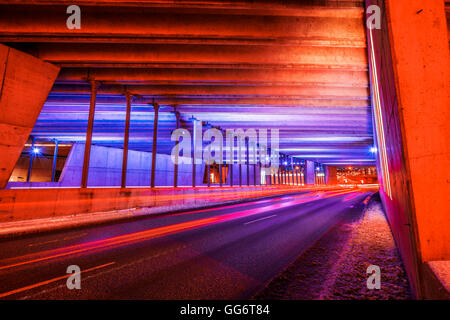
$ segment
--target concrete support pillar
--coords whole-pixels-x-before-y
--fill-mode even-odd
[[[92,136],[94,123],[95,110],[96,100],[97,87],[98,85],[96,81],[91,81],[91,90],[90,105],[89,112],[87,129],[85,147],[82,173],[81,188],[87,188],[89,171],[90,156],[92,140]]]
[[[58,151],[58,144],[59,146],[58,140],[55,140],[55,144],[53,160],[52,169],[52,174],[51,181],[54,182],[55,182],[55,177],[57,161]]]
[[[238,140],[238,153],[239,171],[239,186],[242,187],[242,163],[244,160],[242,149],[242,138],[238,136],[237,138]]]
[[[208,147],[208,157],[206,160],[206,170],[207,182],[207,186],[210,187],[211,185],[211,157],[210,159],[211,151],[211,144],[209,144]],[[206,125],[206,129],[209,130],[211,129],[211,125],[207,123]],[[207,139],[210,141],[211,137],[207,134],[205,134]],[[207,132],[209,132],[208,130]]]
[[[129,133],[130,126],[131,108],[131,103],[132,95],[128,93],[126,93],[126,117],[125,121],[124,142],[123,152],[122,167],[121,184],[121,188],[125,188],[126,186],[127,167],[128,165],[128,155]]]
[[[314,185],[315,183],[315,165],[314,161],[306,160],[305,161],[305,165],[304,180],[306,185]]]
[[[232,187],[234,183],[233,177],[234,171],[233,169],[234,165],[234,135],[226,131],[226,138],[227,144],[229,147],[227,159],[228,159],[228,169],[229,185]]]
[[[257,161],[257,148],[256,143],[253,147],[253,174],[254,186],[258,185],[257,184],[257,177],[256,173]]]
[[[158,122],[159,106],[157,103],[153,103],[154,111],[154,124],[153,135],[152,152],[152,156],[151,177],[151,188],[155,188],[155,177],[156,165],[157,145],[157,140]]]
[[[246,153],[246,176],[247,186],[250,186],[250,159],[249,150],[250,146],[249,144],[249,140],[247,137],[245,141]]]
[[[242,165],[243,164],[239,163],[239,186],[242,186]]]
[[[296,185],[295,172],[295,161],[293,157],[291,160],[291,183],[292,185]]]
[[[32,139],[32,143],[30,149],[30,154],[29,165],[27,174],[27,178],[26,181],[29,182],[30,182],[32,170],[33,163],[34,157],[34,149],[36,141],[36,139],[34,136]]]
[[[219,168],[219,186],[222,187],[223,185],[223,169],[224,157],[223,144],[223,140],[221,146],[220,144],[220,148],[219,152],[221,156],[220,155]],[[221,130],[222,135],[223,137],[223,130]]]
[[[59,71],[59,68],[32,56],[0,44],[0,81],[1,85],[0,96],[0,124],[2,140],[0,143],[0,189],[5,187],[28,138],[46,100]]]
[[[193,136],[192,139],[192,187],[196,187],[196,166],[198,162],[202,159],[201,152],[202,154],[202,146],[200,145],[202,140],[202,122],[196,119],[192,119]]]
[[[333,185],[337,184],[337,168],[332,166],[325,166],[325,183],[328,185]]]
[[[275,176],[276,180],[276,184],[279,185],[281,185],[281,166],[280,164],[276,170]]]
[[[178,170],[179,152],[179,147],[178,145],[179,141],[176,141],[175,144],[175,154],[174,173],[174,187],[178,187]],[[180,113],[175,109],[174,114],[175,112],[176,122],[176,129],[179,129],[180,127]]]

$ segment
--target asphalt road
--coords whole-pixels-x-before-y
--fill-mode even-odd
[[[204,210],[198,210],[131,221],[36,236],[0,242],[0,299],[248,299],[297,258],[345,215],[355,214],[363,208],[363,202],[372,192],[366,190],[348,191],[305,192],[245,203]],[[66,283],[68,277],[67,268],[71,265],[78,265],[81,271],[81,289],[68,290]]]

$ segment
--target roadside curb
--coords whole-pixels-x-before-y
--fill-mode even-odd
[[[191,210],[212,209],[220,206],[244,203],[260,200],[269,199],[280,195],[272,195],[242,199],[225,201],[208,205],[202,204],[185,206],[181,205],[158,207],[148,207],[109,211],[105,212],[87,213],[47,218],[34,219],[10,222],[0,223],[0,241],[4,241],[40,234],[49,234],[67,230],[74,230],[94,226],[105,225],[167,215],[180,213]]]

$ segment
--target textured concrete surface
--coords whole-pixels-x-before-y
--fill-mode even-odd
[[[224,201],[279,194],[308,190],[332,190],[338,188],[325,186],[312,188],[291,186],[244,186],[242,187],[200,187],[194,188],[190,187],[172,188],[163,187],[154,189],[146,188],[89,188],[85,189],[75,188],[54,188],[16,189],[0,190],[0,222],[52,217],[84,213],[89,213],[136,208],[175,206],[208,205]]]
[[[431,261],[427,262],[422,265],[422,270],[424,281],[424,298],[429,299],[450,300],[450,261],[447,260],[443,261]]]
[[[223,206],[197,212],[187,212],[74,230],[4,241],[0,242],[0,298],[7,299],[214,299],[247,299],[294,260],[335,224],[339,219],[351,211],[350,206],[359,204],[370,192],[351,190],[346,194],[330,192],[320,193],[296,193],[237,205]],[[66,284],[66,270],[68,265],[78,265],[81,269],[82,284],[80,290],[68,290]]]
[[[91,156],[88,181],[88,187],[109,187],[120,186],[121,182],[122,162],[123,149],[93,145],[91,148]],[[28,183],[20,182],[9,182],[6,188],[49,187],[79,187],[81,183],[82,168],[84,151],[84,143],[75,143],[72,148],[64,164],[60,178],[57,183],[47,182],[32,182]],[[129,150],[127,169],[127,187],[149,186],[151,169],[152,153],[141,151]],[[174,176],[174,165],[170,155],[162,154],[157,154],[156,158],[155,179],[156,186],[173,186]],[[180,163],[178,166],[178,186],[192,186],[192,164]],[[254,185],[254,175],[253,164],[250,165],[249,178],[247,182],[247,167],[244,163],[242,166],[242,186]],[[196,186],[206,186],[207,184],[204,179],[206,164],[196,164]],[[239,165],[234,164],[233,173],[233,179],[234,186],[239,186]],[[260,172],[258,167],[256,173],[256,179],[257,185],[260,185]],[[229,170],[224,185],[230,185],[230,172]],[[47,169],[47,173],[51,171],[51,167]]]
[[[0,188],[4,188],[7,183],[17,161],[36,121],[59,71],[59,68],[27,54],[0,44],[0,155]]]
[[[401,300],[412,298],[406,273],[384,214],[379,197],[373,197],[367,205],[361,204],[353,207],[332,229],[319,239],[292,264],[254,297],[257,299],[310,300]],[[366,283],[369,276],[366,272],[369,265],[376,265],[380,267],[380,289],[368,289]]]
[[[417,1],[409,2],[406,7],[401,1],[386,1],[386,8],[380,0],[367,3],[381,5],[383,18],[381,29],[372,31],[380,94],[381,111],[386,147],[386,155],[384,165],[384,173],[379,175],[381,195],[393,233],[406,267],[413,291],[419,298],[423,293],[421,289],[425,281],[421,277],[420,265],[427,260],[447,260],[450,254],[450,235],[448,231],[449,219],[448,210],[449,206],[450,178],[448,168],[450,164],[449,139],[449,107],[450,65],[444,1]],[[378,144],[379,154],[382,158],[383,145]],[[379,161],[378,172],[383,173]],[[372,46],[368,45],[371,53]],[[382,135],[378,132],[379,140]]]

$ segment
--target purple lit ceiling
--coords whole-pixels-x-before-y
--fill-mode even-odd
[[[58,15],[66,7],[54,4],[50,7],[25,0],[21,6],[9,7],[0,0],[0,41],[62,67],[60,74],[32,132],[38,138],[65,141],[85,141],[90,95],[89,79],[99,81],[93,142],[97,144],[122,147],[125,118],[125,90],[135,95],[132,106],[130,149],[151,151],[153,131],[153,100],[161,105],[158,135],[158,152],[169,153],[173,145],[169,137],[175,126],[174,106],[180,112],[183,126],[190,126],[188,119],[193,117],[220,128],[278,128],[280,132],[280,151],[288,155],[334,165],[370,165],[376,163],[370,149],[373,145],[369,83],[362,1],[349,1],[338,4],[328,0],[328,6],[319,6],[324,1],[309,1],[307,6],[301,1],[241,1],[237,2],[195,1],[149,1],[145,3],[125,1],[98,1],[82,8],[83,20],[82,29],[72,32],[61,26]],[[2,32],[5,24],[10,32]]]

